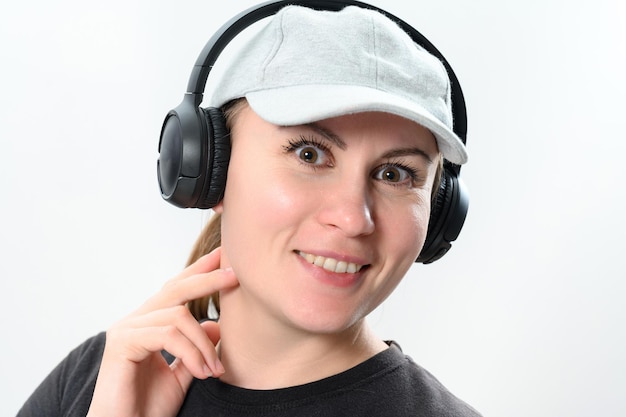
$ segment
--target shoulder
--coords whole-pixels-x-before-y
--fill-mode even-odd
[[[69,353],[42,382],[18,412],[18,417],[85,415],[89,407],[100,365],[105,343],[105,333],[104,332],[88,339]]]
[[[51,374],[59,373],[58,377],[65,383],[60,387],[66,390],[70,390],[76,387],[80,387],[82,382],[93,380],[95,382],[99,369],[104,349],[106,337],[104,331],[88,339],[71,351]]]
[[[394,392],[403,397],[406,404],[415,410],[419,410],[424,415],[432,416],[461,417],[480,417],[479,413],[473,408],[450,392],[435,376],[418,364],[409,356],[404,354],[396,343],[392,343],[389,349],[389,354],[393,357],[397,365],[387,378],[386,385],[388,390]]]
[[[89,338],[72,350],[60,364],[66,372],[75,372],[83,370],[90,370],[95,367],[97,372],[101,361],[106,339],[105,333],[103,332]]]

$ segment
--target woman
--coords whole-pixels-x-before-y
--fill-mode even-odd
[[[402,353],[397,345],[379,340],[364,320],[393,291],[422,250],[443,158],[459,165],[467,159],[463,144],[451,130],[450,83],[442,63],[417,46],[392,22],[378,13],[351,6],[339,12],[321,12],[301,7],[283,8],[226,71],[212,102],[223,109],[230,134],[231,154],[224,196],[214,208],[215,214],[201,235],[187,268],[131,315],[75,350],[48,378],[21,410],[19,415],[160,416],[315,415],[478,416],[474,410],[448,392],[439,382]],[[205,319],[209,297],[219,313],[219,322]]]

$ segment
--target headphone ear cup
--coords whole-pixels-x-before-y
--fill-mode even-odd
[[[162,126],[159,144],[159,157],[157,163],[157,171],[160,190],[163,199],[178,207],[185,208],[196,208],[205,184],[205,174],[211,162],[207,155],[208,151],[207,128],[204,115],[197,106],[198,96],[187,95],[181,103],[174,109],[169,111]]]
[[[449,163],[445,161],[438,190],[432,205],[427,235],[421,252],[416,261],[427,264],[436,261],[446,254],[451,247],[451,242],[457,239],[465,220],[469,204],[469,198],[467,190],[458,175],[458,171]]]
[[[197,207],[200,208],[211,208],[218,204],[223,198],[225,189],[231,149],[230,136],[222,110],[218,108],[211,107],[201,109],[206,119],[209,163],[207,169],[204,186]]]

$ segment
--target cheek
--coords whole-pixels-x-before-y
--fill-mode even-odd
[[[385,248],[388,255],[381,277],[383,281],[380,284],[379,290],[374,298],[372,308],[376,308],[392,293],[414,263],[422,248],[426,235],[429,216],[428,206],[409,206],[401,211],[395,210],[395,216],[389,216],[385,229]]]
[[[390,252],[395,253],[401,264],[403,258],[408,258],[408,265],[411,265],[421,250],[426,237],[430,212],[429,204],[410,204],[405,206],[400,210],[396,209],[393,216],[387,216],[386,223],[386,239]]]
[[[425,240],[429,224],[430,214],[430,204],[424,204],[417,207],[414,207],[412,211],[412,220],[411,224],[413,228],[414,235],[414,239],[418,245],[420,251],[422,247]]]
[[[229,176],[224,199],[224,212],[235,212],[246,215],[243,220],[249,220],[261,226],[276,223],[282,223],[282,220],[298,213],[302,207],[306,205],[307,199],[306,193],[302,192],[302,183],[298,186],[288,173],[283,174],[274,170],[262,170],[257,167],[245,171],[241,170]]]
[[[312,202],[294,181],[293,176],[275,169],[261,169],[262,163],[246,164],[243,168],[241,162],[235,160],[228,178],[222,209],[222,243],[224,250],[228,253],[231,266],[250,264],[254,263],[258,267],[271,261],[271,249],[285,242],[288,237],[293,234],[306,216],[307,208]]]

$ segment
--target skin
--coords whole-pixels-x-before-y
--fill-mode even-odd
[[[364,318],[394,290],[420,251],[426,234],[438,149],[431,133],[415,123],[386,113],[365,113],[340,117],[305,126],[282,127],[267,123],[246,106],[238,116],[232,131],[232,151],[225,197],[215,210],[222,213],[222,248],[203,257],[169,281],[140,308],[108,329],[105,350],[88,416],[176,416],[193,378],[219,377],[222,381],[246,388],[265,389],[292,386],[323,378],[348,369],[388,347],[368,329]],[[210,322],[198,323],[184,305],[190,300],[206,296],[219,290],[221,303],[220,324]],[[364,266],[358,273],[337,273],[309,263],[298,251]],[[159,352],[164,349],[178,358],[169,366]]]
[[[435,140],[429,131],[409,120],[387,113],[362,113],[321,121],[312,126],[280,127],[264,121],[248,107],[240,114],[232,133],[232,153],[225,196],[217,211],[222,213],[222,266],[232,266],[241,285],[235,290],[221,295],[222,359],[229,372],[221,378],[227,382],[248,388],[267,389],[297,385],[335,374],[359,363],[387,347],[372,335],[363,319],[393,291],[414,261],[423,246],[430,210],[430,199],[438,152]],[[367,266],[356,274],[334,274],[305,261],[298,251]],[[413,178],[395,165],[405,166],[416,173]],[[382,178],[385,173],[395,175],[396,182]]]
[[[193,377],[204,379],[210,376],[218,377],[225,372],[214,348],[220,337],[218,324],[210,322],[198,323],[184,305],[191,299],[206,296],[216,291],[237,285],[237,280],[232,270],[219,269],[220,249],[203,257],[166,283],[160,291],[148,300],[137,310],[108,329],[103,357],[88,415],[92,417],[99,416],[175,416],[179,410]],[[161,350],[166,350],[177,358],[171,365],[167,364],[161,354]]]

